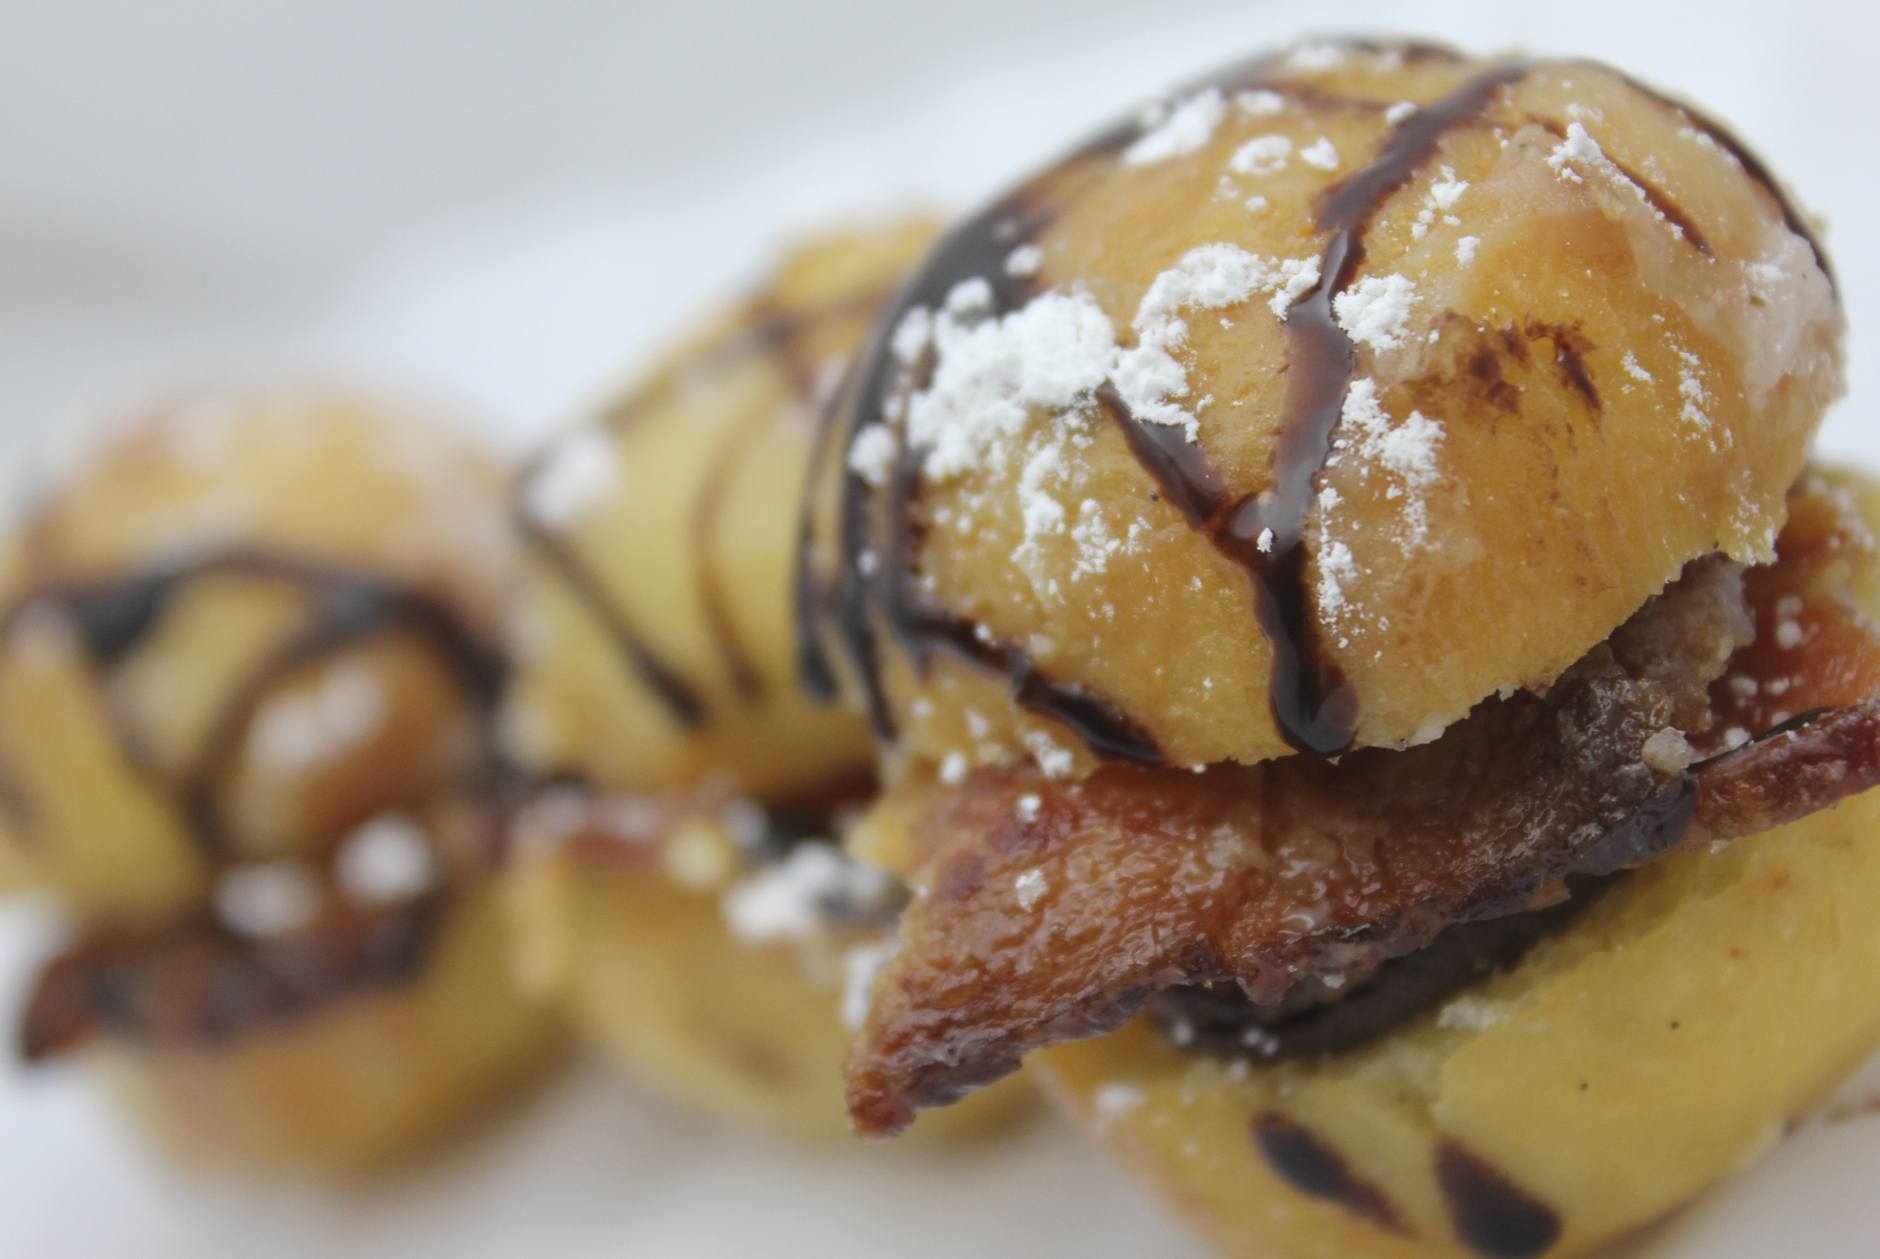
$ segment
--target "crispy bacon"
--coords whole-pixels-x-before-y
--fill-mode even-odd
[[[915,899],[902,919],[903,948],[883,975],[848,1066],[849,1105],[861,1132],[884,1136],[904,1128],[918,1109],[944,1104],[1011,1071],[1029,1049],[1109,1031],[1128,1019],[1151,993],[1176,985],[1234,980],[1256,1001],[1277,1002],[1301,979],[1334,986],[1361,981],[1384,961],[1424,946],[1447,925],[1522,911],[1568,874],[1607,874],[1683,847],[1757,833],[1880,784],[1880,644],[1849,593],[1872,567],[1872,539],[1845,496],[1815,477],[1796,492],[1776,563],[1749,576],[1718,560],[1701,561],[1540,695],[1490,698],[1433,744],[1403,751],[1368,749],[1331,761],[1305,757],[1194,772],[1111,765],[1080,781],[1053,781],[1027,770],[982,771],[935,797],[916,833]],[[1784,711],[1767,708],[1768,684],[1780,677]]]
[[[423,965],[444,907],[441,893],[369,911],[335,906],[307,928],[264,940],[242,940],[205,919],[180,924],[153,935],[135,936],[105,931],[89,937],[46,965],[38,977],[18,1031],[20,1053],[30,1061],[67,1051],[104,1032],[140,1041],[219,1043],[258,1025],[284,1022],[307,1015],[347,995],[396,985],[413,979]]]

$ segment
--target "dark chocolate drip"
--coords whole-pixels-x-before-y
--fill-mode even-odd
[[[616,607],[572,546],[540,523],[517,500],[511,515],[519,535],[559,576],[615,644],[627,666],[665,706],[673,718],[683,726],[695,726],[705,718],[704,704],[699,694],[656,653],[620,609]]]
[[[826,644],[826,618],[834,599],[833,586],[816,563],[818,545],[817,508],[827,486],[831,460],[846,451],[834,441],[847,388],[838,390],[816,410],[814,434],[797,524],[797,544],[792,595],[796,673],[800,688],[814,701],[828,705],[840,697],[840,685]],[[836,563],[841,566],[845,560],[838,554]]]
[[[180,570],[170,569],[150,573],[92,590],[74,591],[62,600],[73,624],[95,663],[108,668],[129,654],[152,631],[180,580]]]
[[[1395,1207],[1377,1186],[1357,1175],[1342,1154],[1309,1129],[1276,1111],[1268,1111],[1256,1117],[1252,1124],[1252,1141],[1266,1163],[1279,1176],[1307,1196],[1331,1201],[1388,1231],[1402,1234],[1406,1230]]]
[[[1254,577],[1257,614],[1274,654],[1269,694],[1275,720],[1288,742],[1298,750],[1322,755],[1337,754],[1350,745],[1358,717],[1355,693],[1324,653],[1306,584],[1305,523],[1314,502],[1314,484],[1332,450],[1332,440],[1356,366],[1355,346],[1335,318],[1334,299],[1352,282],[1364,257],[1363,234],[1376,211],[1427,162],[1446,133],[1482,112],[1500,89],[1526,73],[1525,63],[1513,62],[1479,73],[1443,99],[1419,109],[1394,130],[1377,160],[1327,191],[1318,213],[1318,228],[1332,233],[1321,255],[1319,283],[1292,306],[1286,318],[1288,380],[1270,490],[1245,499],[1212,523],[1217,545],[1246,565]]]
[[[1277,1005],[1256,1004],[1234,984],[1171,988],[1150,997],[1144,1011],[1180,1048],[1205,1057],[1262,1062],[1345,1052],[1366,1045],[1429,1011],[1493,973],[1513,968],[1541,941],[1565,929],[1611,886],[1611,879],[1575,875],[1567,880],[1570,898],[1550,907],[1449,926],[1425,947],[1381,963],[1368,979],[1335,990],[1310,981],[1295,985]]]
[[[1363,257],[1362,234],[1375,211],[1430,158],[1443,135],[1485,108],[1499,89],[1526,73],[1524,62],[1493,66],[1395,128],[1378,160],[1328,191],[1317,224],[1331,234],[1322,256],[1319,285],[1295,304],[1288,316],[1288,391],[1270,491],[1232,502],[1199,447],[1186,452],[1169,435],[1137,420],[1111,388],[1101,398],[1125,429],[1131,448],[1186,517],[1254,578],[1256,613],[1274,655],[1270,695],[1276,724],[1298,750],[1329,756],[1349,747],[1357,723],[1356,694],[1321,649],[1306,581],[1304,526],[1355,367],[1355,347],[1334,319],[1332,299],[1351,282]],[[843,468],[839,502],[840,564],[832,600],[837,634],[860,676],[878,735],[894,734],[880,677],[873,614],[886,612],[894,635],[916,660],[948,647],[948,618],[933,616],[913,589],[913,546],[907,541],[922,452],[903,449],[881,502],[862,476]],[[981,277],[993,287],[996,313],[1011,310],[1032,287],[1003,267],[1011,249],[1042,229],[1046,219],[1031,193],[1032,185],[1012,193],[946,237],[877,323],[858,378],[852,379],[840,447],[845,451],[867,424],[880,422],[889,390],[908,383],[886,345],[901,317],[912,307],[939,308],[955,283]],[[801,671],[805,686],[826,694],[833,686],[833,671],[823,655],[812,580],[806,572],[799,576]],[[1070,159],[1106,158],[1141,132],[1136,119],[1102,134]],[[1276,62],[1264,57],[1216,77],[1212,85],[1238,87],[1260,83]],[[1417,57],[1455,57],[1435,46],[1406,48]],[[901,544],[873,545],[883,529]],[[916,373],[932,371],[931,351]]]
[[[1513,1183],[1505,1173],[1453,1139],[1440,1142],[1435,1157],[1435,1171],[1457,1238],[1475,1252],[1489,1259],[1533,1259],[1549,1250],[1561,1236],[1562,1224],[1557,1212]]]
[[[1714,251],[1705,236],[1687,212],[1654,183],[1638,174],[1607,154],[1608,158],[1624,177],[1631,181],[1644,195],[1649,205],[1675,227],[1685,240],[1707,257],[1714,258]]]
[[[1274,655],[1268,696],[1281,734],[1300,752],[1337,755],[1350,745],[1358,717],[1355,693],[1323,651],[1306,578],[1305,523],[1313,505],[1315,481],[1332,450],[1332,438],[1356,367],[1355,346],[1336,320],[1333,301],[1352,281],[1363,258],[1363,234],[1376,210],[1427,162],[1444,134],[1485,109],[1496,91],[1525,73],[1524,63],[1507,63],[1476,76],[1445,98],[1418,110],[1393,132],[1378,159],[1328,191],[1318,213],[1318,227],[1332,233],[1320,258],[1320,282],[1292,306],[1286,318],[1288,384],[1269,491],[1231,501],[1203,452],[1170,427],[1138,421],[1112,388],[1100,390],[1100,399],[1122,426],[1131,449],[1193,526],[1206,531],[1218,549],[1247,569],[1253,580],[1256,614]]]
[[[1786,190],[1760,158],[1726,126],[1697,107],[1664,94],[1622,73],[1621,78],[1637,90],[1681,114],[1735,159],[1747,175],[1775,200],[1789,229],[1808,243],[1822,272],[1838,296],[1838,283],[1829,257],[1814,230]]]
[[[691,512],[689,536],[696,592],[710,634],[738,699],[751,703],[761,698],[764,689],[761,676],[734,623],[718,556],[719,524],[726,503],[729,477],[757,427],[770,418],[759,414],[732,425],[715,452]]]
[[[1159,765],[1163,758],[1153,738],[1111,702],[1081,686],[1055,682],[1038,668],[1030,652],[1021,646],[983,632],[979,626],[922,598],[906,580],[889,583],[880,596],[885,617],[900,646],[922,671],[936,651],[945,650],[985,670],[1006,677],[1013,700],[1023,709],[1065,724],[1096,755],[1135,764]],[[909,507],[919,481],[918,451],[899,459],[890,480],[890,503],[902,505],[887,518],[888,539],[882,567],[888,571],[911,572],[919,537]]]
[[[831,599],[833,630],[857,673],[877,737],[890,740],[895,732],[883,689],[873,617],[878,606],[890,616],[890,628],[903,643],[913,644],[917,658],[926,656],[922,602],[914,592],[912,544],[896,546],[885,556],[872,545],[878,517],[895,533],[906,533],[919,482],[919,452],[902,449],[883,503],[876,504],[873,488],[843,460],[838,475],[838,567]],[[1049,211],[1021,188],[948,233],[882,312],[830,423],[840,428],[837,448],[846,454],[858,432],[882,419],[885,400],[903,370],[887,345],[903,316],[916,306],[938,309],[956,284],[971,278],[983,279],[992,289],[995,311],[1009,310],[1028,298],[1034,287],[1029,277],[1011,275],[1004,264],[1012,251],[1038,235],[1049,222]],[[834,672],[824,653],[821,605],[810,602],[815,580],[799,561],[798,636],[801,680],[811,694],[832,694]],[[878,560],[864,572],[865,554]]]

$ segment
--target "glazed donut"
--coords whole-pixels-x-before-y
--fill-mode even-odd
[[[815,702],[797,682],[793,576],[801,506],[817,433],[817,414],[878,310],[935,231],[925,222],[907,222],[815,240],[795,250],[761,291],[681,345],[620,401],[555,442],[520,478],[513,509],[526,552],[524,592],[512,621],[515,671],[503,724],[518,758],[545,786],[515,824],[507,887],[517,975],[529,990],[562,1004],[588,1038],[628,1069],[703,1111],[805,1138],[846,1135],[840,1066],[849,1034],[840,1017],[847,972],[881,953],[902,896],[894,882],[847,859],[837,842],[848,817],[873,791],[873,749],[862,716]],[[948,1127],[970,1132],[1006,1117],[1030,1096],[1019,1087],[988,1097]]]
[[[162,1139],[184,1157],[238,1169],[367,1173],[423,1146],[547,1064],[560,1042],[557,1022],[516,995],[502,966],[491,884],[506,772],[493,743],[493,715],[505,667],[495,639],[511,563],[500,509],[503,480],[494,463],[440,425],[348,395],[282,391],[183,399],[114,430],[29,516],[14,543],[0,619],[0,779],[4,779],[9,857],[23,881],[57,893],[80,921],[78,940],[42,971],[20,1033],[29,1060],[82,1048],[107,1061]]]
[[[1431,45],[1312,44],[1230,69],[1116,126],[944,236],[880,320],[833,413],[803,547],[805,670],[865,705],[886,745],[887,789],[850,833],[850,850],[904,879],[913,893],[848,1062],[849,1105],[861,1131],[883,1136],[1011,1071],[1030,1050],[1114,1032],[1140,1010],[1187,1050],[1246,1053],[1264,1070],[1334,1075],[1358,1052],[1383,1060],[1483,974],[1508,969],[1512,984],[1681,869],[1705,869],[1705,848],[1774,831],[1838,846],[1859,828],[1809,816],[1880,782],[1880,646],[1866,615],[1874,544],[1853,486],[1804,469],[1814,427],[1840,385],[1841,316],[1833,276],[1807,222],[1752,154],[1703,116],[1594,63],[1471,59]],[[1234,1254],[1572,1254],[1663,1212],[1716,1177],[1880,1035],[1880,1002],[1869,1000],[1766,1047],[1784,1071],[1693,1159],[1596,1211],[1556,1180],[1523,1187],[1508,1145],[1547,1158],[1547,1134],[1513,1115],[1500,1130],[1426,1123],[1421,1147],[1352,1120],[1283,1195],[1194,1208],[1202,1229]],[[1456,1178],[1497,1179],[1552,1213],[1513,1240],[1491,1238],[1433,1191],[1452,1137]],[[1340,1232],[1255,1229],[1252,1216],[1306,1206],[1336,1167],[1362,1178],[1371,1215]],[[1865,952],[1821,953],[1822,994],[1859,992]],[[1156,1155],[1167,1195],[1197,1202],[1220,1185]],[[1060,1059],[1132,1062],[1144,1031]],[[1275,1104],[1274,1148],[1318,1130]],[[1064,1089],[1089,1113],[1106,1080],[1082,1069]],[[1728,954],[1712,948],[1689,959],[1708,985]]]

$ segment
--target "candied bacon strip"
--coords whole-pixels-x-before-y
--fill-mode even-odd
[[[151,1042],[219,1043],[257,1026],[292,1021],[349,995],[409,982],[420,972],[439,925],[445,897],[436,895],[368,911],[335,906],[308,928],[261,941],[242,940],[206,921],[193,921],[147,937],[97,933],[48,963],[40,972],[16,1033],[19,1053],[32,1062],[76,1048],[97,1034],[108,1033]]]
[[[1547,693],[1488,700],[1434,743],[1407,751],[1365,750],[1332,762],[1299,756],[1253,766],[1213,765],[1201,773],[1111,765],[1078,782],[1050,781],[1028,770],[979,771],[938,800],[916,832],[915,899],[902,919],[903,948],[884,973],[847,1068],[848,1097],[858,1131],[890,1136],[920,1109],[948,1103],[1012,1070],[1030,1049],[1114,1030],[1153,992],[1179,984],[1236,980],[1256,1001],[1277,1001],[1301,978],[1359,981],[1384,961],[1425,945],[1446,925],[1521,911],[1552,881],[1574,873],[1607,874],[1678,847],[1753,834],[1880,784],[1880,643],[1847,596],[1845,543],[1858,523],[1842,515],[1836,528],[1785,534],[1778,561],[1748,586],[1757,622],[1784,615],[1807,630],[1786,635],[1781,659],[1749,645],[1739,569],[1704,561],[1560,678]],[[1822,709],[1736,749],[1681,767],[1679,730],[1703,751],[1711,688],[1780,665],[1794,701]],[[1802,501],[1797,517],[1820,524],[1821,513]],[[1812,683],[1811,659],[1831,665]]]

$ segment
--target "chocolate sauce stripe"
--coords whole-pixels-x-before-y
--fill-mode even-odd
[[[1322,252],[1319,284],[1295,303],[1287,317],[1288,386],[1269,496],[1227,502],[1222,479],[1197,446],[1192,453],[1135,419],[1112,388],[1099,397],[1123,427],[1132,451],[1194,527],[1206,529],[1217,548],[1245,568],[1252,578],[1256,615],[1274,651],[1270,694],[1275,722],[1288,742],[1300,751],[1331,756],[1349,747],[1357,722],[1356,696],[1323,651],[1306,583],[1305,522],[1355,368],[1355,347],[1333,316],[1332,300],[1353,280],[1364,255],[1363,233],[1379,208],[1426,164],[1449,131],[1484,111],[1501,90],[1527,73],[1527,62],[1502,62],[1474,76],[1446,96],[1420,108],[1390,132],[1377,158],[1323,194],[1317,224],[1331,235]],[[883,499],[846,467],[841,474],[839,518],[841,562],[834,599],[838,636],[859,671],[878,734],[892,737],[873,624],[875,612],[884,614],[897,641],[918,663],[938,644],[959,650],[947,618],[934,612],[915,592],[912,508],[919,491],[919,453],[902,448]],[[902,315],[915,304],[937,309],[955,283],[978,276],[993,284],[997,312],[1014,309],[1026,287],[1005,274],[1002,261],[1026,228],[1034,236],[1045,224],[1031,193],[1048,175],[1008,195],[946,237],[876,325],[860,378],[854,381],[840,448],[846,451],[866,425],[882,420],[886,392],[900,371],[884,344]],[[826,688],[833,675],[821,650],[806,568],[798,568],[804,682]],[[1138,122],[1113,129],[1078,151],[1083,156],[1114,154]],[[1230,72],[1235,88],[1261,85],[1277,62],[1269,58]],[[990,670],[999,664],[975,647],[967,655]],[[861,572],[864,553],[875,555],[872,577]],[[1113,705],[1103,704],[1134,732],[1141,733]],[[931,372],[931,351],[920,371]]]
[[[751,654],[742,640],[730,608],[730,600],[719,557],[720,521],[727,498],[728,479],[748,448],[753,433],[771,417],[746,415],[732,424],[715,449],[690,514],[688,542],[693,561],[694,588],[713,643],[729,677],[736,697],[748,703],[761,700],[764,686]]]
[[[1320,257],[1320,282],[1293,304],[1286,318],[1287,386],[1269,493],[1228,502],[1223,479],[1200,448],[1164,426],[1144,425],[1111,388],[1100,391],[1100,401],[1122,427],[1133,454],[1192,526],[1206,531],[1219,551],[1245,569],[1252,580],[1256,617],[1273,651],[1269,696],[1275,723],[1296,751],[1333,756],[1349,747],[1357,722],[1356,695],[1325,655],[1306,582],[1305,525],[1355,369],[1356,347],[1334,317],[1333,301],[1352,281],[1364,256],[1363,233],[1379,208],[1427,163],[1445,134],[1482,111],[1497,92],[1526,73],[1525,62],[1500,64],[1468,80],[1444,98],[1420,108],[1391,132],[1377,158],[1322,194],[1317,225],[1331,234]]]
[[[1838,297],[1838,283],[1831,261],[1814,230],[1784,187],[1769,168],[1725,125],[1695,106],[1677,99],[1609,67],[1597,66],[1615,74],[1633,88],[1677,112],[1734,158],[1750,179],[1762,187],[1776,203],[1784,218],[1786,226],[1809,245],[1821,270]]]
[[[532,520],[526,512],[517,510],[512,517],[520,537],[543,559],[610,637],[630,671],[640,678],[681,725],[693,728],[706,717],[704,702],[696,690],[656,653],[621,610],[614,605],[573,547],[552,531]]]

